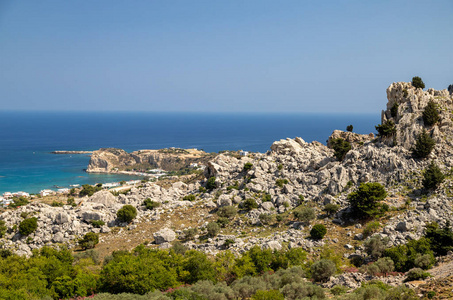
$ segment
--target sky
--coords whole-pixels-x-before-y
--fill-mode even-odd
[[[386,105],[386,88],[393,82],[410,81],[413,76],[421,76],[427,88],[444,89],[453,82],[453,1],[383,0],[378,1],[230,0],[226,1],[200,0],[123,1],[109,0],[84,1],[62,0],[0,0],[0,110],[105,111],[254,112],[297,112],[367,113],[380,112]]]

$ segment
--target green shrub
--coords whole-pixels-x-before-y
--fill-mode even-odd
[[[254,209],[258,208],[258,204],[256,202],[253,198],[247,198],[249,199],[244,200],[243,205],[244,208],[249,211],[253,209]]]
[[[196,228],[190,228],[188,229],[187,229],[183,231],[185,240],[190,240],[194,239],[198,232],[198,229]]]
[[[435,190],[443,181],[445,177],[438,166],[433,162],[435,161],[431,161],[430,165],[428,167],[425,171],[423,175],[423,179],[422,181],[423,187],[427,190]]]
[[[79,244],[82,248],[83,249],[91,249],[95,247],[95,245],[99,243],[99,235],[93,232],[88,232],[88,233],[84,235],[83,240],[82,238],[79,242]]]
[[[74,197],[69,197],[66,202],[66,204],[71,206],[75,207],[76,205]]]
[[[245,171],[249,171],[253,166],[253,164],[249,162],[248,162],[244,164],[243,170]]]
[[[407,272],[405,281],[411,281],[418,280],[422,279],[423,280],[431,276],[430,275],[428,272],[424,272],[422,269],[418,268],[413,268]]]
[[[434,222],[427,225],[425,231],[425,236],[428,240],[431,248],[437,256],[442,255],[446,255],[449,251],[453,251],[453,233],[450,227],[449,221],[448,221],[444,228],[439,228],[438,224]]]
[[[337,212],[339,211],[340,205],[337,205],[335,204],[330,203],[325,205],[323,210],[327,213],[328,216],[331,216]]]
[[[391,120],[387,120],[384,124],[380,124],[376,126],[375,127],[378,133],[377,136],[382,137],[390,137],[395,135],[396,133],[396,128],[394,122]]]
[[[415,259],[414,261],[414,265],[417,267],[425,270],[430,268],[433,264],[434,262],[433,255],[431,254],[426,254],[420,255],[422,254],[417,254]]]
[[[153,209],[158,207],[162,204],[161,203],[153,201],[149,198],[146,198],[143,203],[148,210],[153,210]]]
[[[131,205],[124,205],[122,208],[117,211],[117,218],[122,222],[130,223],[137,215],[137,211],[135,207]]]
[[[435,297],[436,293],[435,291],[428,291],[427,296],[428,299],[433,299]]]
[[[208,222],[207,228],[206,226],[208,236],[213,237],[214,237],[218,234],[220,230],[220,226],[215,222],[210,222],[209,224]]]
[[[184,244],[179,241],[175,241],[174,243],[173,241],[172,250],[177,254],[184,255],[185,253],[188,249]]]
[[[266,225],[271,224],[274,218],[274,216],[270,214],[263,213],[259,215],[259,219],[262,224]]]
[[[0,238],[4,237],[5,233],[6,235],[7,229],[6,222],[4,220],[0,220]]]
[[[262,197],[262,201],[265,202],[270,202],[272,199],[271,195],[267,193],[264,193]]]
[[[435,141],[431,138],[427,132],[423,129],[422,133],[417,137],[415,146],[413,147],[412,151],[412,155],[416,158],[422,159],[428,157],[435,145]]]
[[[395,102],[391,108],[390,113],[391,111],[391,115],[393,118],[397,117],[398,112],[399,104]]]
[[[57,201],[53,201],[51,204],[52,207],[62,207],[65,205],[61,202]]]
[[[93,227],[100,228],[100,227],[105,225],[105,222],[101,220],[91,220],[90,222]]]
[[[323,239],[323,238],[327,232],[327,231],[326,227],[322,224],[317,224],[313,226],[310,232],[310,235],[312,239],[314,239],[318,240]]]
[[[190,194],[185,196],[184,195],[183,200],[190,201],[194,201],[196,198],[196,196],[192,194]]]
[[[330,292],[334,295],[340,295],[345,294],[348,290],[348,288],[344,286],[340,285],[338,285],[334,286],[334,287],[330,289]]]
[[[22,221],[19,225],[19,232],[23,235],[28,235],[34,232],[37,228],[38,227],[37,222],[37,218],[33,217],[34,218],[29,218]]]
[[[224,217],[219,217],[216,222],[220,226],[223,228],[225,228],[230,222],[230,220],[228,218]]]
[[[433,252],[430,248],[430,241],[426,238],[421,238],[417,240],[410,240],[407,244],[396,246],[386,249],[383,253],[384,256],[389,257],[393,260],[395,266],[395,270],[399,272],[405,272],[412,268],[414,268],[416,265],[415,261],[421,256],[428,255],[429,259],[428,266],[432,266],[435,261],[434,257]]]
[[[311,271],[312,278],[317,282],[324,282],[328,280],[336,271],[336,268],[335,263],[330,260],[325,259],[321,259],[313,264],[310,269]]]
[[[293,214],[296,219],[304,223],[308,223],[316,218],[315,210],[313,208],[309,207],[302,207],[295,210],[294,210]]]
[[[29,204],[29,202],[27,198],[23,197],[18,197],[20,198],[14,197],[13,199],[13,203],[10,204],[9,207],[14,208],[15,208]]]
[[[285,299],[283,295],[277,290],[267,290],[269,291],[263,290],[258,290],[251,298],[251,300],[283,300]]]
[[[424,89],[425,87],[425,85],[421,78],[417,76],[416,76],[412,78],[412,86],[416,87],[414,88],[419,88]]]
[[[286,179],[277,179],[276,181],[276,185],[281,188],[284,188],[282,187],[286,184],[288,184],[288,180]]]
[[[353,130],[353,125],[348,125],[346,128],[346,129],[348,132],[352,132]]]
[[[220,207],[217,211],[217,214],[219,217],[232,218],[237,214],[237,208],[234,206],[222,206],[224,207]]]
[[[431,126],[438,122],[440,119],[439,113],[435,104],[432,100],[430,100],[424,110],[422,115],[423,117],[424,124],[428,126]]]
[[[387,242],[388,244],[388,239],[380,237],[381,236],[374,236],[367,240],[364,244],[365,248],[365,252],[373,258],[376,259],[382,256],[383,253],[386,248]]]
[[[366,238],[377,232],[380,227],[380,223],[377,221],[372,221],[367,224],[363,230],[363,237]]]
[[[84,184],[83,186],[82,184],[82,189],[79,193],[80,196],[91,196],[96,192],[102,189],[102,187],[96,186],[92,186],[88,184]]]
[[[201,280],[207,280],[214,281],[216,273],[215,269],[213,267],[213,263],[208,259],[207,255],[201,252],[193,250],[190,250],[185,253],[185,257],[183,263],[183,270],[187,272],[183,279],[186,283],[191,284]],[[214,224],[218,226],[215,222]]]
[[[280,172],[283,168],[283,164],[279,164],[277,167],[277,168]]]
[[[387,257],[383,257],[385,258],[380,258],[375,262],[366,266],[365,267],[366,272],[371,275],[374,276],[380,274],[387,274],[394,271],[394,265],[393,261],[389,258]]]
[[[206,189],[211,190],[215,190],[213,189],[217,188],[216,178],[214,177],[210,177],[207,181],[206,185]]]
[[[378,202],[385,199],[387,195],[386,191],[382,185],[378,183],[361,183],[357,191],[350,193],[347,197],[351,206],[355,213],[355,218],[362,218],[373,217],[383,213],[382,205]]]
[[[351,150],[351,144],[347,141],[344,140],[340,138],[335,139],[331,140],[330,144],[332,148],[335,152],[334,153],[335,157],[340,161],[342,161],[349,150]]]

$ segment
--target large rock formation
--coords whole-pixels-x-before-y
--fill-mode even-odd
[[[89,164],[87,168],[87,172],[92,173],[109,173],[117,171],[132,170],[132,169],[144,171],[148,169],[162,169],[168,171],[174,171],[186,168],[192,163],[202,163],[208,160],[212,156],[204,151],[193,149],[176,149],[144,150],[135,151],[131,153],[129,153],[121,149],[111,148],[103,148],[93,152]]]

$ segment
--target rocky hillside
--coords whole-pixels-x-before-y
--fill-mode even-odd
[[[241,157],[227,153],[211,157],[201,151],[191,150],[181,153],[175,150],[144,150],[130,153],[117,149],[102,149],[94,152],[87,172],[110,172],[116,168],[123,170],[130,167],[176,169],[193,162],[203,161],[206,165],[204,180],[189,183],[177,182],[166,188],[156,183],[148,182],[117,197],[105,190],[88,197],[76,199],[77,206],[52,207],[41,203],[34,203],[15,210],[7,210],[0,217],[9,229],[2,239],[1,248],[11,249],[22,255],[30,255],[32,250],[48,244],[62,243],[75,248],[78,238],[91,231],[102,233],[101,243],[113,239],[112,228],[125,227],[124,240],[134,234],[134,241],[147,241],[150,247],[169,248],[174,240],[180,239],[186,247],[214,254],[227,249],[235,253],[242,253],[255,245],[271,249],[301,247],[310,252],[317,252],[324,245],[334,248],[346,258],[352,255],[366,257],[362,225],[349,217],[350,210],[347,195],[363,182],[378,182],[385,186],[388,196],[385,200],[391,211],[379,221],[380,225],[376,232],[389,240],[388,246],[404,244],[423,235],[425,224],[435,221],[443,226],[453,215],[451,200],[453,185],[450,170],[453,166],[452,125],[453,97],[445,90],[441,91],[416,89],[409,83],[393,83],[387,90],[388,101],[386,110],[382,112],[382,124],[392,119],[396,133],[389,138],[338,131],[334,132],[327,143],[339,138],[352,142],[352,147],[340,162],[334,155],[334,150],[318,142],[307,143],[302,138],[288,139],[274,142],[267,153],[254,153]],[[296,220],[291,213],[301,205],[313,208],[317,217],[316,223],[324,224],[328,229],[327,237],[319,241],[307,237],[312,224]],[[437,190],[423,195],[421,188],[422,171],[434,160],[447,177]],[[424,129],[435,139],[436,145],[427,159],[414,159],[412,153],[416,138]],[[226,220],[223,228],[215,238],[206,238],[207,224],[218,219],[216,213],[220,207],[233,207],[240,212]],[[127,203],[138,209],[138,216],[130,225],[117,221],[116,211]],[[23,236],[15,229],[23,218],[32,216],[38,218],[38,229],[28,236]],[[430,101],[434,101],[441,117],[435,124],[429,126],[423,122],[423,111]],[[331,279],[331,284],[358,286],[364,275]],[[325,204],[339,204],[340,210],[330,218],[322,211]],[[147,209],[143,202],[148,198],[158,204],[154,209]],[[92,225],[92,220],[103,220],[106,224],[97,229]],[[186,229],[198,228],[189,239]],[[401,279],[387,281],[397,285],[401,283]],[[116,245],[110,244],[108,248],[115,250]]]
[[[86,171],[90,173],[110,173],[115,171],[136,170],[145,171],[149,169],[162,169],[168,171],[177,171],[187,167],[192,163],[202,163],[211,158],[211,155],[203,151],[192,149],[178,149],[174,148],[154,150],[140,150],[129,153],[121,149],[111,148],[103,148],[93,152],[88,166]]]

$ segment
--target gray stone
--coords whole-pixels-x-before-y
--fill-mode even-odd
[[[155,233],[154,232],[154,237],[156,244],[160,244],[173,241],[176,237],[176,235],[174,231],[168,228],[164,228],[159,231]]]

